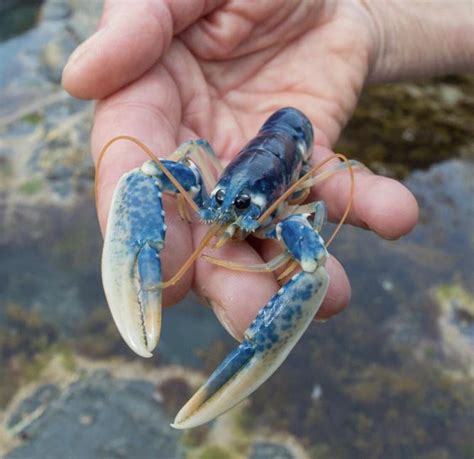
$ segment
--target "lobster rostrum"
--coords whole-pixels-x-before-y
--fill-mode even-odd
[[[314,135],[310,120],[295,108],[283,108],[274,113],[263,125],[259,132],[223,170],[208,142],[202,139],[183,143],[168,159],[159,159],[143,144],[135,138],[124,136],[115,137],[104,146],[97,165],[98,175],[102,158],[110,145],[117,140],[130,140],[145,150],[151,159],[139,167],[123,175],[115,189],[105,236],[102,260],[103,285],[109,306],[118,329],[130,348],[142,357],[150,357],[159,340],[161,321],[161,295],[164,288],[177,282],[207,246],[220,247],[230,239],[243,239],[249,236],[274,239],[281,242],[283,252],[268,262],[249,266],[203,255],[207,261],[230,269],[261,272],[283,268],[278,280],[290,278],[260,311],[247,330],[238,348],[228,355],[206,382],[178,413],[172,426],[181,429],[195,427],[213,419],[231,408],[255,391],[281,364],[314,318],[324,299],[329,283],[325,263],[328,256],[327,248],[349,212],[351,198],[343,217],[326,245],[319,233],[326,219],[326,207],[322,201],[303,204],[314,184],[346,168],[351,174],[353,192],[354,182],[352,167],[360,165],[338,154],[316,166],[311,165]],[[211,226],[201,242],[183,266],[171,279],[163,281],[160,254],[165,242],[166,226],[161,193],[175,194],[181,217],[188,218],[188,206],[198,213],[201,220]],[[338,157],[343,160],[332,166],[320,167],[328,161]],[[221,174],[214,185],[213,169]]]

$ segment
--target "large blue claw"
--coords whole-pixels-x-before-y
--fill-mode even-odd
[[[211,420],[233,407],[252,393],[272,375],[285,359],[314,318],[325,296],[329,282],[329,277],[324,267],[320,267],[313,273],[302,272],[295,275],[269,302],[260,312],[245,334],[245,340],[226,358],[205,383],[178,413],[172,426],[178,429],[183,429],[195,427]]]
[[[153,171],[146,165],[131,171],[123,176],[116,187],[107,225],[102,258],[102,274],[104,289],[111,312],[120,333],[132,350],[144,357],[150,357],[159,340],[161,324],[161,289],[156,288],[161,280],[161,269],[159,253],[164,243],[166,229],[160,189],[157,179],[152,175]]]

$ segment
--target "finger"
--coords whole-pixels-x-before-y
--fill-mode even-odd
[[[213,9],[220,3],[216,0],[199,0],[191,2],[184,0],[167,1],[163,0],[137,1],[139,2],[109,0],[106,4],[99,30],[78,47],[71,56],[63,71],[63,87],[75,97],[89,99],[99,99],[111,94],[139,77],[154,65],[169,45],[173,36]]]
[[[317,314],[316,319],[326,319],[341,312],[349,303],[351,296],[351,287],[346,273],[343,267],[336,258],[330,254],[325,266],[329,274],[330,278],[329,287],[320,309]],[[283,249],[281,243],[270,239],[268,240],[258,241],[258,251],[265,261],[269,261],[276,256],[281,253]],[[279,275],[281,272],[276,271]]]
[[[330,282],[326,296],[317,314],[316,319],[322,320],[327,319],[341,312],[349,304],[351,297],[351,289],[349,280],[343,267],[336,258],[330,255],[326,263],[326,268],[330,277]]]
[[[418,206],[416,200],[410,191],[398,181],[373,174],[367,170],[354,169],[355,185],[352,206],[347,221],[352,224],[372,230],[386,239],[396,239],[412,230],[418,220]],[[313,188],[310,198],[315,200],[320,199],[324,200],[328,207],[329,220],[339,221],[345,210],[350,197],[351,182],[349,172],[341,171]],[[324,147],[316,146],[312,161],[316,164],[331,156],[333,152]],[[328,166],[334,164],[336,160],[329,163]]]
[[[243,334],[255,317],[260,309],[265,306],[280,287],[273,273],[254,273],[233,271],[208,263],[200,258],[196,264],[194,287],[197,293],[211,304],[216,315],[223,326],[234,338],[240,341],[243,339]],[[330,256],[326,266],[330,276],[331,280],[327,293],[317,317],[321,319],[326,319],[339,312],[349,303],[351,292],[349,282],[343,268],[334,258]],[[216,253],[207,248],[206,252],[222,259],[251,264],[261,262],[262,258],[250,245],[244,242],[229,242]],[[206,227],[201,227],[194,233],[195,245],[200,240],[206,231]]]
[[[195,275],[193,287],[198,295],[206,299],[212,306],[221,323],[234,338],[241,339],[244,331],[255,317],[259,309],[268,302],[274,293],[278,290],[279,286],[273,273],[260,273],[238,272],[211,264],[202,259],[198,259],[195,268]],[[234,241],[229,241],[219,250],[207,249],[203,252],[222,259],[242,263],[259,263],[263,261],[258,253],[246,242]],[[194,232],[195,246],[201,240],[207,229],[205,225],[199,225]]]
[[[144,143],[159,157],[165,157],[176,149],[176,134],[178,127],[180,114],[179,97],[173,82],[165,70],[160,66],[155,66],[139,81],[114,95],[98,103],[92,135],[92,153],[96,162],[104,145],[115,136],[122,135],[134,136]],[[135,167],[141,166],[149,157],[139,148],[131,142],[121,140],[111,146],[104,155],[100,169],[97,173],[97,198],[99,222],[104,232],[114,190],[118,181],[123,174]],[[192,251],[192,242],[189,226],[183,223],[177,212],[173,198],[165,197],[164,202],[168,229],[164,249],[161,253],[164,280],[170,278],[181,266]],[[177,303],[190,288],[192,277],[191,269],[177,285],[164,290],[163,304]]]

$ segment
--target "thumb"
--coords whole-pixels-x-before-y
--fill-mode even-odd
[[[173,36],[188,27],[198,19],[215,9],[221,2],[217,0],[198,0],[190,2],[186,0],[164,0],[138,1],[106,0],[99,30],[79,46],[72,54],[63,71],[63,86],[73,96],[84,99],[101,99],[140,77],[160,58],[169,45]]]

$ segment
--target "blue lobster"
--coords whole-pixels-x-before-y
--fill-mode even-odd
[[[153,159],[122,176],[115,190],[104,242],[102,265],[104,290],[115,322],[124,340],[139,356],[150,357],[158,342],[161,323],[161,295],[163,289],[174,283],[212,241],[218,248],[230,239],[243,239],[250,235],[260,238],[270,238],[280,241],[284,251],[269,262],[251,266],[242,266],[235,263],[206,256],[207,261],[232,269],[260,271],[271,271],[288,264],[280,278],[285,278],[299,268],[260,311],[245,333],[243,342],[223,361],[206,382],[178,413],[172,426],[179,429],[195,427],[211,420],[234,406],[256,390],[281,364],[314,318],[325,296],[330,279],[324,265],[329,254],[320,233],[326,218],[326,207],[322,201],[304,204],[311,186],[334,173],[348,167],[354,187],[352,167],[358,165],[355,161],[344,161],[315,174],[319,167],[311,165],[314,135],[310,120],[296,108],[283,108],[274,113],[263,125],[259,132],[223,170],[208,142],[202,139],[185,142],[167,159],[159,160],[149,152]],[[163,282],[160,255],[165,242],[166,225],[161,193],[176,195],[181,216],[186,219],[187,210],[186,203],[198,212],[201,220],[212,226],[187,263],[172,279]],[[210,193],[205,186],[214,179],[209,163],[222,173]]]

